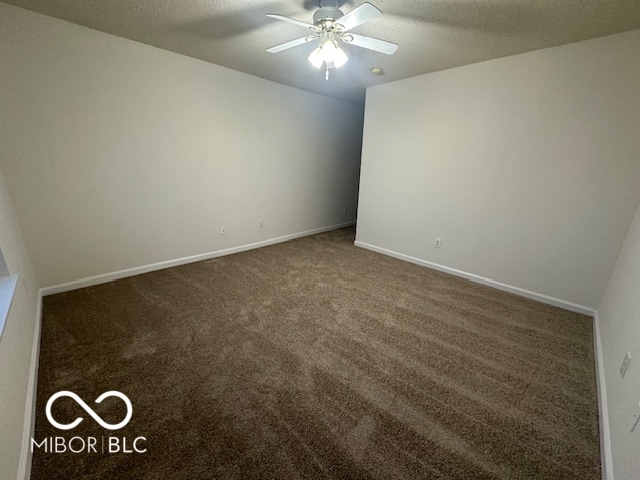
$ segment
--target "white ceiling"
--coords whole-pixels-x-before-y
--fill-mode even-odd
[[[364,88],[377,84],[514,54],[640,28],[640,0],[370,0],[384,15],[352,31],[394,42],[400,46],[395,55],[389,56],[346,45],[350,61],[325,81],[323,73],[314,69],[306,60],[314,45],[308,44],[277,54],[268,54],[265,49],[274,45],[305,36],[304,28],[265,17],[266,13],[277,13],[312,23],[311,17],[319,0],[3,0],[8,3],[95,29],[207,61],[288,85],[357,103],[364,101]],[[341,0],[341,8],[345,14],[364,0]],[[386,73],[383,77],[369,73],[372,66],[381,66]]]

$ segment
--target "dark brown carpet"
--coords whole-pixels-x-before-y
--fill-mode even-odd
[[[48,436],[147,437],[148,453],[112,454],[34,453],[32,479],[324,479],[378,478],[393,479],[600,479],[598,424],[591,319],[354,247],[352,229],[343,229],[257,250],[165,270],[45,298],[37,403],[36,441]],[[113,433],[103,429],[71,399],[60,399],[53,408],[56,420],[67,423],[82,415],[84,422],[66,433],[50,426],[43,412],[49,396],[60,390],[74,391],[111,424],[124,417],[125,405],[114,397],[97,406],[93,402],[103,392],[116,389],[128,395],[133,405],[133,418],[127,426]]]

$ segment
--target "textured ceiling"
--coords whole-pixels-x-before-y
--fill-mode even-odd
[[[351,46],[344,46],[351,60],[341,69],[335,70],[328,81],[307,62],[306,58],[314,47],[308,44],[277,54],[269,54],[264,49],[306,35],[304,28],[265,17],[265,13],[276,13],[310,22],[318,0],[3,0],[11,4],[92,28],[214,63],[288,85],[357,103],[364,101],[364,88],[377,84],[514,54],[640,28],[640,0],[369,0],[384,13],[382,17],[356,28],[353,32],[394,42],[400,45],[396,55],[388,56]],[[341,0],[341,9],[346,13],[364,0]],[[381,66],[386,74],[377,77],[369,72],[372,66]]]

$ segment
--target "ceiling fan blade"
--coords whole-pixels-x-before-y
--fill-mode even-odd
[[[276,14],[266,14],[266,16],[272,18],[290,23],[304,27],[310,29],[314,31],[320,30],[315,25],[309,24],[299,20],[284,16]]]
[[[343,26],[343,31],[348,31],[364,23],[379,17],[382,15],[382,12],[370,3],[366,2],[352,10],[335,22]]]
[[[303,44],[315,38],[311,37],[304,37],[275,46],[267,49],[266,51],[270,53],[277,53]]]
[[[394,43],[377,39],[370,37],[349,33],[342,38],[346,43],[375,51],[389,55],[395,53],[398,48],[398,45]]]

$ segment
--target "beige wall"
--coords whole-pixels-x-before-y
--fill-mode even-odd
[[[4,179],[0,169],[0,248],[12,275],[19,274],[19,280],[3,333],[0,339],[0,479],[17,479],[23,443],[25,407],[31,404],[31,396],[28,390],[38,303],[38,287],[33,270],[9,196]]]
[[[598,309],[602,352],[604,362],[614,476],[615,480],[636,480],[640,471],[640,423],[633,433],[629,431],[640,413],[640,226],[640,208],[638,208],[602,301]],[[632,361],[623,379],[620,375],[619,369],[626,352],[630,352]]]
[[[591,308],[598,306],[640,196],[640,29],[630,32],[481,63],[369,88],[367,92],[357,233],[357,241]],[[434,237],[442,237],[442,249],[433,249]]]
[[[39,281],[45,287],[93,276],[257,242],[290,234],[347,222],[355,218],[362,126],[362,107],[281,85],[204,62],[36,14],[0,3],[0,88],[3,113],[0,122],[0,160]],[[218,232],[221,225],[228,227],[225,237]],[[257,228],[259,218],[264,220],[264,229]]]

